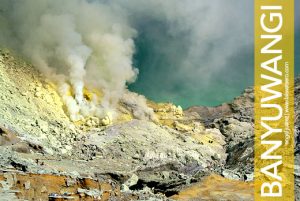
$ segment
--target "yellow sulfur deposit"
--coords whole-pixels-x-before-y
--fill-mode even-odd
[[[88,101],[92,101],[95,97],[99,100],[101,100],[103,97],[103,92],[101,90],[94,88],[89,89],[86,87],[84,87],[83,90],[84,98]]]
[[[102,119],[101,122],[103,126],[107,126],[112,124],[112,114],[111,113],[107,113],[107,116],[106,114],[105,118]]]

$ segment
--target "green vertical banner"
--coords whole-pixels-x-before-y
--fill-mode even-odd
[[[275,201],[279,200],[286,201],[294,201],[294,0],[255,0],[255,85],[255,149],[255,200],[270,200]]]

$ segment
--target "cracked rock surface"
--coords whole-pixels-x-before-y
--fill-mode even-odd
[[[38,195],[48,199],[71,198],[98,199],[107,200],[113,197],[123,200],[129,199],[138,200],[170,200],[168,197],[178,192],[185,186],[201,180],[203,176],[208,175],[225,165],[227,155],[224,148],[225,138],[217,128],[207,128],[199,121],[197,116],[183,114],[182,107],[169,104],[157,104],[152,102],[148,103],[155,113],[156,121],[137,120],[135,116],[136,105],[120,103],[119,108],[122,112],[121,119],[108,126],[101,125],[97,119],[91,117],[82,122],[72,122],[66,113],[66,108],[57,92],[56,86],[44,77],[32,66],[14,55],[7,50],[0,50],[0,57],[0,159],[1,182],[10,182],[10,177],[14,177],[15,181],[8,186],[1,185],[1,193],[6,196],[15,196],[19,199],[35,199],[34,195]],[[111,189],[109,193],[105,193],[102,186],[79,185],[81,181],[87,179],[96,182],[102,182]],[[44,188],[40,188],[38,181],[43,182],[48,176],[55,180],[61,189],[54,188],[48,183],[44,184]],[[129,92],[127,96],[135,98],[138,96]],[[29,179],[23,181],[24,177]]]
[[[45,200],[73,199],[74,200],[189,200],[202,199],[221,200],[225,197],[231,200],[252,199],[253,161],[253,103],[254,97],[252,88],[247,89],[230,103],[226,103],[216,107],[192,107],[184,111],[180,106],[176,106],[170,103],[156,103],[148,101],[148,107],[155,112],[155,121],[137,119],[137,105],[132,102],[120,102],[118,109],[121,113],[121,118],[111,124],[103,124],[96,118],[90,117],[80,122],[72,122],[67,115],[65,106],[57,92],[56,86],[44,77],[32,66],[14,55],[7,50],[0,49],[0,197],[7,200],[35,200],[39,198]],[[297,77],[295,90],[296,126],[296,164],[299,164],[299,91],[300,79]],[[299,165],[296,169],[296,188],[299,193]],[[127,91],[127,99],[131,100],[139,96]]]

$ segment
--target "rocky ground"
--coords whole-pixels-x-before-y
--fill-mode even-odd
[[[185,112],[191,113],[196,112],[201,116],[207,127],[216,128],[225,136],[226,143],[225,147],[227,155],[226,164],[221,174],[227,178],[248,181],[253,180],[254,149],[253,151],[254,143],[254,115],[253,111],[254,93],[253,88],[247,88],[242,94],[241,96],[237,97],[230,103],[226,103],[220,106],[211,108],[207,107],[191,107]],[[299,106],[300,99],[300,77],[295,78],[295,166],[295,184],[296,200],[300,200],[300,125],[300,104]]]
[[[104,124],[102,120],[94,117],[90,117],[78,122],[72,122],[66,113],[66,108],[57,92],[56,85],[44,77],[25,61],[15,56],[7,50],[1,49],[0,54],[0,195],[2,200],[138,200],[225,200],[252,200],[253,160],[253,90],[249,88],[245,92],[230,103],[213,108],[203,107],[192,107],[185,111],[171,103],[164,103],[158,104],[148,101],[148,106],[154,110],[156,119],[151,121],[141,118],[137,106],[129,101],[130,97],[137,97],[135,93],[128,92],[125,99],[121,100],[119,107],[120,117],[111,124]],[[299,83],[296,88],[296,99],[299,99]],[[296,125],[300,125],[298,116]]]
[[[253,108],[254,96],[254,92],[252,88],[247,88],[242,94],[241,96],[235,98],[232,102],[227,104],[223,104],[223,107],[230,108],[227,113],[218,118],[215,118],[207,123],[207,127],[218,128],[225,137],[226,141],[225,149],[228,154],[227,161],[225,167],[222,171],[222,175],[228,178],[237,179],[248,181],[253,181],[253,172],[254,156],[253,152],[254,144],[254,117]],[[205,113],[201,115],[205,117]]]

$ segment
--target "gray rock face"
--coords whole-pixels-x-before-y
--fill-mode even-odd
[[[254,110],[253,106],[254,100],[254,93],[253,88],[246,88],[241,96],[235,98],[231,103],[225,104],[214,108],[196,107],[189,108],[186,112],[190,113],[195,112],[201,116],[201,120],[206,123],[208,127],[218,128],[225,137],[226,144],[225,147],[228,154],[224,176],[231,178],[233,177],[242,180],[251,180],[253,177],[253,168],[254,149],[253,151],[254,143]],[[300,161],[299,157],[300,153],[300,119],[299,115],[300,109],[300,77],[295,78],[295,153],[295,162],[299,168]],[[296,176],[296,182],[300,183],[300,179]],[[226,171],[229,170],[230,174]]]
[[[186,110],[185,109],[185,113],[189,115],[190,114],[197,113],[200,117],[203,123],[204,123],[207,125],[208,125],[214,121],[216,119],[218,119],[231,114],[233,113],[232,105],[225,103],[223,104],[215,107],[199,106],[195,106],[191,107]]]
[[[224,138],[220,132],[216,129],[210,131],[215,136],[214,140],[218,142],[219,145],[208,149],[206,145],[201,144],[189,135],[184,135],[174,130],[167,127],[157,125],[151,122],[138,120],[132,120],[132,121],[109,127],[108,129],[98,132],[95,130],[88,134],[85,144],[88,145],[94,145],[100,148],[102,157],[108,157],[121,158],[130,157],[134,159],[141,160],[145,163],[150,163],[155,162],[155,164],[168,161],[175,161],[179,160],[182,164],[186,164],[190,162],[196,162],[205,168],[209,165],[212,165],[215,161],[210,158],[215,155],[218,155],[220,161],[225,162],[226,156],[225,151],[221,145],[225,144]]]
[[[159,126],[149,121],[133,120],[132,121],[112,126],[102,131],[93,130],[88,134],[84,144],[87,147],[96,146],[94,155],[97,157],[118,160],[125,159],[127,164],[134,164],[139,167],[136,171],[139,180],[134,183],[157,183],[158,188],[164,188],[171,191],[182,183],[190,179],[196,178],[201,175],[211,172],[225,164],[226,160],[226,154],[223,145],[225,144],[224,137],[217,129],[210,129],[209,131],[215,144],[214,145],[201,143],[189,135],[185,135],[177,131],[164,126]]]
[[[253,108],[254,96],[254,92],[252,88],[248,88],[244,90],[241,96],[237,97],[230,103],[215,107],[214,109],[211,108],[206,110],[201,107],[197,107],[189,108],[187,112],[196,112],[202,117],[202,121],[209,127],[215,128],[219,129],[224,136],[226,141],[225,148],[228,155],[225,170],[220,170],[224,177],[233,178],[243,180],[250,180],[249,174],[253,173],[253,160],[254,154],[253,150],[254,124],[254,115]]]
[[[254,145],[254,113],[253,108],[254,96],[254,92],[252,88],[247,88],[242,95],[234,99],[232,103],[230,103],[233,112],[229,115],[223,117],[219,119],[215,119],[213,123],[209,125],[213,127],[219,128],[222,133],[226,138],[226,148],[228,155],[226,166],[226,168],[234,172],[238,175],[240,180],[249,180],[248,175],[253,173]]]

